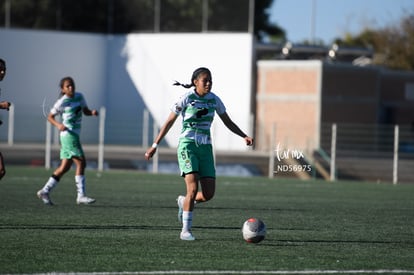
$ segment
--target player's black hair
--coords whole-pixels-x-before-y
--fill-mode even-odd
[[[6,64],[5,60],[4,60],[0,58],[0,63],[2,66],[3,68],[4,66],[4,70],[6,68]],[[0,124],[1,126],[3,122],[1,121],[3,120],[0,120]],[[1,93],[1,87],[0,89],[0,95]]]
[[[75,83],[72,77],[68,76],[63,78],[62,78],[59,83],[59,87],[62,89],[65,82],[67,81],[71,82],[72,85],[74,90],[75,90]],[[60,98],[63,94],[61,90],[60,89],[59,96]]]
[[[182,86],[185,88],[190,88],[194,86],[194,80],[196,80],[199,76],[199,75],[203,73],[207,73],[210,77],[211,75],[211,73],[209,69],[205,67],[200,67],[193,72],[190,83],[192,84],[183,84],[177,81],[174,81],[176,82],[172,85],[178,86]]]

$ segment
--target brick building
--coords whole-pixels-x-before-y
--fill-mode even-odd
[[[300,149],[310,152],[321,147],[322,138],[322,127],[333,123],[374,124],[398,124],[411,125],[414,120],[414,72],[398,72],[372,66],[362,67],[346,64],[332,63],[316,60],[262,60],[257,63],[256,123],[257,149],[268,150],[279,144],[283,147]]]

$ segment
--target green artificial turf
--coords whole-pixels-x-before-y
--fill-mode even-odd
[[[94,205],[77,205],[73,170],[63,177],[51,196],[55,206],[45,206],[35,195],[52,173],[41,168],[17,167],[8,167],[7,175],[0,183],[0,273],[103,272],[189,272],[226,271],[237,272],[326,270],[331,271],[358,270],[393,270],[414,271],[414,184],[398,185],[361,182],[343,182],[307,181],[284,179],[221,177],[217,179],[216,195],[211,202],[196,205],[193,224],[194,243],[179,240],[181,226],[177,220],[176,197],[184,192],[185,188],[182,178],[176,175],[158,175],[126,171],[87,172],[87,194],[97,199]],[[242,239],[241,228],[244,221],[251,216],[262,219],[268,228],[265,240],[258,244],[249,244]]]

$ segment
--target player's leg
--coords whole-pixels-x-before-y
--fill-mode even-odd
[[[191,174],[186,174],[184,178],[186,186],[186,195],[183,201],[183,205],[182,206],[183,210],[182,215],[182,230],[179,237],[183,240],[195,240],[191,232],[192,224],[193,217],[194,203],[198,190],[198,173],[189,173]]]
[[[71,167],[73,163],[72,156],[73,158],[73,152],[77,152],[74,149],[74,144],[76,144],[76,136],[69,134],[65,135],[61,135],[60,138],[61,147],[60,152],[60,156],[61,162],[60,166],[56,169],[52,175],[48,180],[42,189],[37,192],[37,196],[46,204],[51,205],[53,204],[49,196],[50,191],[57,185],[61,178]]]
[[[198,184],[199,174],[198,176],[199,167],[198,156],[196,155],[197,147],[194,143],[190,142],[180,142],[177,151],[178,163],[186,185],[186,195],[178,197],[177,201],[179,209],[178,212],[178,217],[181,222],[182,220],[182,231],[179,237],[183,240],[195,240],[191,232],[192,222],[193,216],[194,202],[196,198],[198,190]]]
[[[42,200],[44,204],[50,205],[54,205],[53,204],[50,198],[49,194],[52,190],[59,183],[60,179],[71,167],[73,162],[72,159],[62,159],[61,162],[60,166],[56,169],[55,170],[51,176],[45,184],[42,189],[37,192],[37,196]]]
[[[186,188],[186,194],[185,198],[183,202],[183,210],[186,211],[193,211],[194,207],[194,202],[198,193],[198,174],[196,173],[186,174],[184,180],[185,180]]]
[[[0,154],[0,180],[4,177],[6,173],[5,168],[4,161],[1,151]]]
[[[69,158],[64,158],[66,159],[62,159],[61,162],[60,166],[57,168],[55,170],[53,174],[54,175],[58,177],[60,179],[65,173],[69,171],[73,163],[73,160]]]
[[[209,200],[214,196],[215,190],[215,178],[206,178],[200,179],[200,184],[203,191],[198,192],[198,180],[199,176],[197,173],[185,174],[186,191],[186,195],[182,202],[182,230],[180,236],[181,240],[195,240],[194,236],[193,236],[191,231],[194,209],[194,205],[195,201],[199,202],[203,202]]]
[[[215,165],[213,153],[211,144],[207,144],[205,145],[199,146],[198,150],[199,160],[199,174],[200,178],[199,183],[200,181],[201,190],[197,193],[196,200],[197,203],[204,202],[208,201],[212,199],[215,193],[216,182],[215,177]]]
[[[213,197],[215,193],[215,189],[216,183],[215,178],[208,177],[206,178],[201,178],[200,181],[201,191],[198,192],[196,197],[195,199],[197,203],[205,202],[211,200]]]
[[[84,156],[80,157],[73,157],[73,160],[76,166],[75,179],[76,186],[77,190],[77,198],[76,200],[77,204],[90,204],[95,202],[96,200],[92,198],[86,196],[86,190],[85,192],[86,187],[85,170],[86,164],[86,160]]]

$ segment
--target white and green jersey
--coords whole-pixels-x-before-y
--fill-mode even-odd
[[[180,139],[187,139],[195,141],[198,144],[211,144],[210,128],[214,118],[215,112],[220,115],[226,112],[226,108],[221,100],[218,96],[211,92],[202,97],[198,96],[193,89],[193,91],[188,92],[181,97],[179,101],[174,104],[172,111],[178,115],[182,115],[182,128],[180,136]]]
[[[88,106],[82,94],[77,92],[76,91],[72,99],[66,95],[64,95],[56,101],[50,112],[54,115],[60,115],[62,119],[62,123],[70,132],[75,134],[79,136],[80,134],[83,109]],[[63,131],[59,134],[66,135],[68,131]]]

